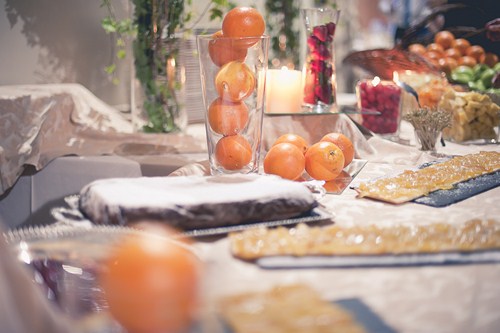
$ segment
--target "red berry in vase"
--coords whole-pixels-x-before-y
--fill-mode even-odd
[[[332,22],[330,22],[326,24],[327,29],[328,31],[328,35],[332,37],[334,36],[336,28],[336,24]]]
[[[400,106],[401,90],[394,83],[374,80],[372,82],[368,81],[361,81],[358,85],[357,90],[359,107],[362,109],[376,110],[382,113],[379,115],[370,115],[364,114],[362,115],[363,125],[375,133],[382,134],[394,134],[398,131],[400,119]]]
[[[317,37],[321,42],[326,42],[328,37],[328,29],[326,25],[323,25],[319,26],[315,26],[313,29],[313,35]]]
[[[308,104],[315,104],[319,102],[328,105],[334,103],[333,92],[333,82],[332,78],[334,73],[334,67],[332,49],[333,37],[335,30],[335,23],[331,22],[326,24],[314,26],[307,40],[309,53],[306,59],[306,83],[304,89],[304,102]]]

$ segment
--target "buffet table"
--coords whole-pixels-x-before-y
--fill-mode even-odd
[[[369,307],[387,326],[378,332],[498,332],[500,328],[500,284],[500,263],[452,265],[434,265],[391,267],[264,269],[251,262],[245,262],[232,257],[227,237],[213,241],[201,240],[194,245],[200,250],[207,262],[206,289],[210,299],[217,299],[222,296],[254,290],[266,290],[276,285],[304,283],[316,289],[325,299],[332,300],[354,299]],[[500,215],[500,186],[460,202],[441,208],[436,208],[414,203],[395,205],[367,199],[358,199],[353,189],[346,189],[341,195],[327,194],[318,200],[323,208],[334,215],[333,222],[342,225],[363,225],[374,224],[382,226],[399,225],[425,225],[441,222],[461,224],[472,219],[498,219]],[[500,151],[500,145],[464,145],[447,142],[445,147],[439,145],[436,154],[422,153],[410,145],[402,145],[375,137],[368,140],[373,151],[365,156],[369,161],[356,177],[351,185],[377,177],[413,167],[421,163],[447,155],[460,155],[482,151]],[[207,174],[207,164],[192,164],[179,170],[174,174]],[[403,122],[401,136],[412,142],[411,125]]]
[[[205,261],[206,269],[202,284],[209,309],[220,296],[255,290],[265,290],[277,285],[304,283],[317,290],[323,298],[331,301],[353,300],[367,307],[385,326],[372,332],[442,332],[459,333],[500,331],[500,263],[452,265],[435,265],[387,267],[264,269],[251,262],[238,260],[231,256],[228,237],[221,237],[194,239],[193,245]],[[55,222],[51,217],[36,215],[46,202],[77,191],[91,179],[115,176],[134,177],[145,175],[165,176],[174,170],[173,175],[209,174],[207,162],[191,163],[206,159],[204,149],[194,144],[203,141],[204,127],[199,125],[189,127],[186,136],[161,138],[163,144],[156,145],[134,134],[108,133],[106,139],[96,137],[94,133],[77,129],[76,133],[82,147],[87,149],[97,142],[107,142],[100,150],[101,156],[87,156],[84,149],[76,151],[85,157],[74,156],[51,159],[38,154],[36,163],[31,160],[41,171],[21,176],[16,185],[1,202],[7,212],[9,206],[17,204],[27,209],[19,215],[31,214],[33,224],[43,224]],[[318,115],[313,122],[297,115],[275,118],[275,124],[266,117],[264,124],[266,133],[279,134],[272,129],[283,131],[292,129],[314,141],[323,131],[346,130],[356,137],[358,157],[368,161],[351,185],[380,176],[416,166],[434,160],[439,156],[460,155],[478,152],[483,150],[500,151],[500,145],[464,145],[447,142],[445,147],[439,146],[436,154],[424,153],[415,148],[411,125],[403,122],[400,137],[403,145],[375,136],[365,140],[345,115]],[[473,219],[497,219],[500,215],[500,186],[465,200],[439,209],[415,203],[396,205],[356,197],[356,192],[348,187],[342,194],[326,194],[319,199],[320,206],[333,215],[332,222],[341,225],[425,225],[439,222],[460,223]],[[68,176],[63,190],[56,188],[68,170],[79,177]],[[224,331],[215,324],[208,332]],[[177,151],[170,150],[164,147],[174,147]],[[267,137],[266,145],[273,139]],[[149,154],[137,154],[146,150]]]
[[[212,243],[199,242],[195,245],[202,250],[207,260],[209,270],[206,291],[214,298],[251,289],[263,290],[281,284],[304,283],[314,288],[327,300],[355,299],[365,304],[395,332],[498,332],[500,328],[500,284],[500,263],[481,264],[391,267],[284,269],[262,269],[254,264],[235,259],[230,255],[228,239],[224,238]],[[438,222],[461,223],[474,218],[493,218],[498,220],[500,209],[498,202],[500,195],[500,187],[491,190],[468,199],[443,208],[435,208],[414,203],[394,205],[366,199],[357,199],[355,190],[347,189],[340,195],[326,194],[319,203],[334,215],[333,222],[344,225],[363,225],[367,224],[386,225],[398,224],[411,225],[423,225]],[[369,161],[355,179],[355,183],[407,168],[407,165]],[[499,151],[499,146],[461,146],[450,144],[443,151],[456,153],[492,149]]]

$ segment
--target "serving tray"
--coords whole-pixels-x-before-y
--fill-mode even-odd
[[[302,223],[312,223],[323,222],[328,223],[334,218],[334,214],[325,210],[319,206],[301,215],[286,219],[267,221],[260,221],[251,223],[220,227],[201,229],[195,229],[182,231],[180,235],[187,237],[197,237],[223,235],[232,232],[247,230],[251,228],[266,227],[273,227],[291,225]],[[78,208],[79,195],[75,195],[65,197],[66,207],[56,207],[51,210],[52,216],[60,223],[72,225],[83,225],[90,226],[95,225],[83,215]]]
[[[470,264],[485,263],[493,263],[500,262],[500,250],[490,250],[486,251],[458,252],[422,253],[417,254],[383,255],[363,255],[341,256],[307,256],[301,257],[285,256],[264,257],[256,260],[257,265],[263,268],[269,269],[298,268],[343,268],[366,267],[384,267],[407,266],[438,265]]]
[[[445,190],[439,190],[432,192],[425,196],[413,200],[413,202],[434,207],[444,207],[464,200],[494,188],[500,186],[500,170],[493,173],[487,174],[456,184],[453,189]]]

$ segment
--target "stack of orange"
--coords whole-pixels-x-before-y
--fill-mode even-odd
[[[498,56],[493,53],[484,51],[484,48],[478,45],[471,45],[468,40],[461,38],[456,38],[450,31],[439,31],[434,38],[434,42],[426,46],[419,44],[411,44],[408,49],[411,52],[416,53],[422,56],[444,72],[448,74],[458,66],[462,65],[472,67],[479,63],[486,64],[492,68],[498,60]]]
[[[248,49],[258,41],[250,37],[259,37],[263,35],[265,28],[265,23],[261,14],[253,8],[247,7],[236,7],[227,13],[223,20],[221,30],[212,35],[212,39],[209,44],[209,55],[215,65],[220,67],[215,79],[215,85],[218,96],[211,104],[208,109],[208,122],[215,133],[222,135],[215,147],[215,158],[220,165],[227,170],[239,170],[252,161],[252,148],[248,140],[241,134],[247,125],[249,118],[249,110],[244,101],[255,91],[256,79],[251,69],[244,63]]]
[[[342,133],[333,132],[323,136],[321,140],[309,147],[305,139],[297,134],[289,133],[282,135],[274,142],[272,147],[267,153],[264,160],[264,171],[268,174],[274,174],[286,179],[295,180],[300,180],[305,172],[312,178],[319,180],[331,181],[338,177],[347,166],[352,162],[355,153],[352,141]]]

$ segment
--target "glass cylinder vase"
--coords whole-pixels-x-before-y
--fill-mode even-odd
[[[305,8],[300,10],[305,26],[307,42],[307,50],[303,72],[304,87],[303,104],[303,111],[319,113],[330,112],[331,109],[336,106],[336,78],[334,44],[334,37],[340,11],[332,8]]]
[[[239,38],[219,37],[199,35],[197,40],[203,101],[205,106],[205,120],[209,160],[212,174],[253,173],[258,172],[260,160],[260,153],[262,138],[262,127],[264,107],[266,74],[268,63],[269,36]]]

